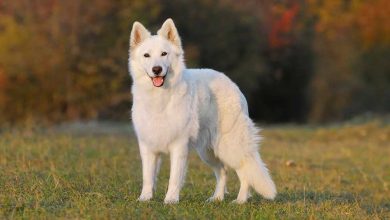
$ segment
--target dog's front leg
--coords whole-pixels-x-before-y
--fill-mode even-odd
[[[168,204],[177,203],[179,200],[179,194],[184,181],[187,163],[188,151],[187,141],[178,141],[171,146],[170,151],[170,161],[171,165],[170,170],[170,176],[168,190],[165,198],[164,203]]]
[[[143,181],[143,185],[141,194],[139,198],[138,197],[138,201],[146,201],[150,200],[153,196],[153,190],[155,182],[156,168],[157,161],[158,157],[158,155],[150,150],[145,144],[141,143],[140,144],[140,153],[142,161]]]

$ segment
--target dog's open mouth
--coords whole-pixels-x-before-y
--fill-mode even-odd
[[[155,87],[160,87],[164,84],[165,76],[157,76],[155,77],[151,77],[152,82]]]

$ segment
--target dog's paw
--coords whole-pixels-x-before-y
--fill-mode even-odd
[[[150,193],[146,194],[141,194],[139,198],[136,200],[140,202],[145,202],[150,200],[152,198],[152,194]]]
[[[246,200],[236,199],[231,202],[234,204],[242,204],[246,203]]]
[[[209,198],[205,201],[208,202],[219,202],[223,201],[224,197],[222,196],[213,196]]]
[[[177,204],[179,201],[179,199],[177,198],[165,198],[164,201],[165,204]]]

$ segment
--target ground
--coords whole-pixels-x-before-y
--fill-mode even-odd
[[[178,205],[164,205],[163,200],[167,185],[169,171],[168,167],[169,159],[165,156],[156,194],[152,201],[144,203],[136,201],[141,189],[141,167],[137,144],[130,126],[125,124],[75,124],[59,126],[49,129],[0,129],[0,218],[80,218],[170,219],[174,218],[185,219],[390,219],[390,124],[379,120],[363,123],[347,123],[322,127],[316,126],[265,126],[261,134],[265,137],[260,150],[263,159],[270,169],[279,193],[274,201],[266,200],[255,194],[246,205],[231,204],[238,191],[239,183],[233,171],[229,172],[228,193],[225,202],[207,203],[206,199],[212,195],[215,181],[211,170],[200,161],[195,152],[191,153],[186,182]]]

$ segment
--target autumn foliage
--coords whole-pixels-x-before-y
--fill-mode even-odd
[[[15,123],[31,119],[44,123],[58,122],[67,120],[102,119],[128,119],[131,104],[130,87],[131,83],[127,68],[129,32],[133,21],[138,20],[155,31],[165,18],[173,17],[183,38],[188,67],[209,67],[223,71],[239,84],[249,101],[251,115],[261,121],[280,122],[290,121],[305,122],[320,122],[344,119],[367,112],[389,113],[390,109],[390,69],[388,59],[390,55],[390,32],[389,5],[387,0],[359,0],[343,1],[298,0],[280,1],[264,0],[258,1],[248,0],[240,1],[224,0],[216,1],[206,0],[189,2],[178,0],[143,1],[139,0],[127,1],[90,0],[76,1],[43,0],[0,1],[0,122]]]

